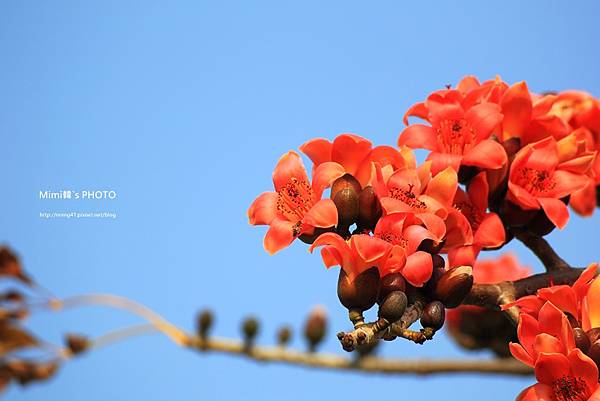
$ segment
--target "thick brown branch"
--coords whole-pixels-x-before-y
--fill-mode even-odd
[[[189,346],[203,352],[213,351],[247,357],[256,361],[265,362],[275,362],[323,369],[338,370],[347,370],[360,372],[398,374],[425,374],[458,373],[504,374],[517,375],[528,375],[532,373],[532,369],[512,359],[482,360],[465,360],[385,359],[374,357],[365,357],[357,359],[332,354],[316,353],[306,353],[280,347],[261,347],[257,346],[247,349],[242,342],[225,339],[210,338],[205,340],[198,338],[193,338]]]
[[[542,273],[530,276],[513,282],[507,281],[495,284],[475,284],[462,304],[474,305],[497,310],[502,305],[528,295],[534,295],[539,289],[554,285],[572,285],[584,270],[580,268],[567,268],[565,269],[556,269],[546,273]]]
[[[525,245],[538,257],[545,267],[548,272],[563,269],[567,269],[571,266],[557,254],[552,247],[543,237],[536,235],[524,230],[513,230],[515,237],[521,241]]]

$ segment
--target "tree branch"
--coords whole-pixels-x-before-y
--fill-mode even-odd
[[[534,253],[538,257],[545,267],[548,272],[553,271],[570,268],[570,265],[557,254],[552,247],[543,237],[536,235],[524,230],[513,229],[512,231],[517,239],[518,239]]]
[[[333,354],[317,353],[307,353],[279,347],[263,347],[255,346],[249,349],[242,342],[226,339],[211,338],[205,339],[197,337],[191,339],[189,346],[202,352],[217,352],[247,357],[253,360],[261,362],[273,362],[332,370],[347,370],[360,372],[398,374],[426,374],[459,373],[503,374],[518,375],[528,375],[532,374],[531,368],[512,359],[474,360],[437,360],[415,359],[384,359],[376,357],[365,357],[356,359]]]

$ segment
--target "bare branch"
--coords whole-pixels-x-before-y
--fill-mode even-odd
[[[317,353],[307,353],[279,347],[263,347],[255,346],[248,350],[242,342],[225,339],[211,338],[204,340],[197,337],[192,339],[189,346],[203,352],[210,351],[245,356],[253,360],[263,362],[273,362],[332,370],[347,370],[360,372],[398,374],[427,374],[460,373],[502,374],[517,375],[532,375],[532,369],[512,359],[474,360],[438,360],[416,359],[384,359],[376,357],[365,357],[356,359],[333,354]]]
[[[553,271],[570,268],[570,265],[557,254],[552,247],[543,237],[536,235],[524,230],[519,230],[513,229],[512,231],[517,239],[518,239],[534,253],[538,257],[545,267],[548,272]]]

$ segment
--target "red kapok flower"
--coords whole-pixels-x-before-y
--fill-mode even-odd
[[[399,151],[389,146],[378,146],[373,148],[371,142],[366,139],[354,134],[345,133],[338,136],[331,142],[323,138],[317,138],[309,141],[300,146],[300,150],[308,156],[314,162],[314,168],[318,167],[321,163],[334,162],[340,165],[346,173],[350,174],[356,178],[360,183],[362,187],[369,185],[374,175],[374,169],[373,162],[378,162],[382,168],[388,166],[395,170],[414,163],[414,156],[405,149]]]
[[[428,172],[423,174],[423,169],[419,170],[408,168],[397,170],[387,181],[386,185],[377,186],[376,190],[386,214],[401,213],[412,213],[423,222],[426,228],[436,236],[436,241],[440,241],[446,233],[444,220],[452,204],[458,185],[457,172],[449,167],[431,178]]]
[[[323,163],[314,170],[312,184],[309,181],[307,174],[300,157],[297,153],[290,151],[281,157],[276,166],[273,175],[273,181],[276,192],[265,192],[258,196],[248,210],[249,223],[255,225],[270,225],[264,239],[264,247],[271,255],[289,245],[294,239],[303,234],[311,234],[316,227],[328,228],[337,224],[338,216],[336,207],[331,199],[321,199],[323,191],[336,179],[343,175],[344,171],[336,163]]]
[[[517,397],[517,401],[596,401],[600,400],[600,390],[598,380],[598,369],[595,363],[579,349],[573,349],[566,355],[558,353],[541,353],[535,366],[535,374],[538,382],[526,389]]]
[[[449,90],[432,93],[418,109],[418,113],[411,114],[427,120],[432,125],[415,124],[408,126],[399,136],[398,145],[431,150],[428,160],[432,160],[432,170],[434,174],[449,166],[453,167],[457,172],[461,164],[490,169],[497,169],[503,166],[507,161],[507,156],[503,147],[491,137],[494,132],[502,121],[502,116],[498,104],[488,103],[483,103],[465,106],[463,95],[457,90]]]
[[[456,193],[454,200],[454,207],[449,213],[454,216],[452,220],[458,223],[462,220],[466,220],[467,224],[456,224],[456,229],[470,232],[456,234],[452,233],[453,229],[449,228],[449,233],[445,244],[450,248],[448,252],[450,266],[468,265],[472,267],[480,250],[486,248],[495,248],[501,246],[505,241],[505,228],[497,213],[488,212],[488,198],[489,188],[485,172],[481,172],[470,181],[467,192],[459,188]],[[468,238],[471,234],[473,241],[464,246],[456,241],[452,241],[453,237],[464,238]],[[450,226],[448,220],[446,225]]]
[[[352,280],[366,270],[374,266],[379,268],[387,259],[392,248],[391,244],[383,240],[364,234],[352,235],[349,240],[345,240],[338,234],[329,232],[320,235],[308,249],[312,253],[315,248],[322,247],[321,254],[324,263],[327,268],[339,265]]]
[[[536,210],[543,209],[550,221],[559,228],[564,228],[569,218],[568,208],[561,199],[584,187],[588,183],[584,174],[590,167],[594,157],[584,156],[569,159],[565,158],[566,148],[557,145],[557,141],[551,136],[545,139],[526,146],[517,153],[510,169],[509,178],[509,190],[507,199],[525,210]]]
[[[409,283],[415,286],[420,287],[431,278],[433,267],[432,257],[428,252],[417,251],[423,240],[428,239],[435,240],[435,235],[421,225],[421,223],[413,214],[398,213],[389,215],[380,219],[374,230],[374,236],[391,244],[392,247],[387,259],[380,267],[380,274],[382,277],[390,273],[400,272]]]

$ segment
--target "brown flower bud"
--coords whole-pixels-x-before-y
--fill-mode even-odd
[[[429,327],[437,331],[443,326],[445,319],[445,310],[444,306],[441,302],[437,301],[432,301],[426,305],[424,309],[420,320],[421,324],[424,328]]]
[[[370,309],[374,305],[378,298],[380,283],[379,271],[376,267],[372,267],[358,275],[353,282],[343,269],[341,269],[338,279],[337,293],[340,301],[347,309],[363,311]]]
[[[587,335],[589,339],[591,344],[595,343],[598,340],[600,340],[600,328],[592,328],[586,332],[586,336]]]
[[[584,330],[578,327],[573,329],[573,333],[575,342],[577,348],[579,348],[582,352],[587,353],[590,347],[591,343],[588,337],[584,331]]]
[[[382,302],[388,294],[394,291],[400,291],[404,292],[406,288],[406,282],[404,278],[401,273],[390,273],[381,278],[381,284],[379,296],[379,301]]]
[[[325,309],[322,307],[318,306],[313,309],[309,315],[304,328],[304,335],[308,343],[310,353],[316,351],[317,346],[321,343],[325,336],[327,328],[327,317]]]
[[[384,319],[391,323],[398,321],[402,316],[406,309],[408,301],[405,293],[401,291],[393,291],[387,295],[383,301],[380,305],[378,313],[379,317]]]
[[[350,174],[345,173],[342,177],[335,180],[332,184],[330,198],[334,199],[337,194],[344,189],[353,189],[354,193],[359,194],[362,190],[361,186],[359,182],[355,177]]]
[[[459,306],[471,289],[473,282],[472,268],[469,266],[458,266],[446,271],[439,279],[435,286],[434,293],[435,298],[443,303],[446,308],[453,308]]]
[[[91,344],[87,337],[81,335],[75,334],[67,334],[65,337],[65,342],[69,350],[73,355],[77,355],[82,353],[88,350]]]
[[[503,222],[506,226],[513,227],[523,227],[536,216],[534,215],[539,211],[535,210],[523,210],[517,205],[507,200],[502,203],[499,214]]]
[[[587,354],[594,362],[597,366],[600,366],[600,340],[595,341],[597,342],[592,343],[592,344],[589,348]]]
[[[242,327],[242,331],[244,338],[245,342],[249,344],[253,342],[259,330],[259,323],[257,319],[253,317],[247,317],[243,322]]]
[[[359,212],[357,220],[357,225],[359,230],[368,230],[373,231],[382,214],[382,208],[379,200],[372,187],[367,185],[359,194]]]
[[[446,272],[445,266],[445,262],[444,258],[439,255],[432,255],[433,268],[431,277],[423,287],[425,293],[431,296],[434,292],[436,286],[439,280]]]
[[[283,326],[278,330],[277,337],[277,341],[279,345],[284,347],[288,345],[291,339],[292,335],[292,331],[290,327],[288,326]]]
[[[197,319],[197,331],[198,335],[202,338],[206,338],[209,332],[212,327],[214,321],[214,317],[212,311],[208,309],[204,309],[198,314]]]
[[[333,226],[328,228],[315,227],[314,232],[311,234],[303,234],[298,237],[301,241],[307,244],[311,244],[322,234],[328,232],[335,232],[335,227]]]
[[[345,188],[337,192],[333,200],[338,212],[338,229],[348,229],[348,227],[355,223],[358,216],[359,211],[358,194],[351,188]]]

